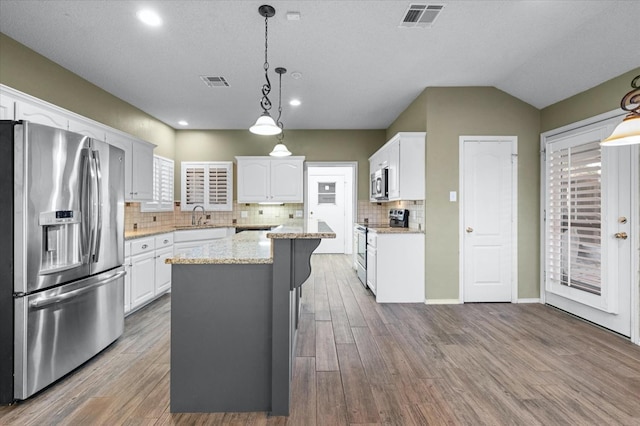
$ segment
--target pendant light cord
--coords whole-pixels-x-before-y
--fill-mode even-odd
[[[282,73],[279,73],[279,96],[278,113],[278,117],[276,121],[277,126],[283,131],[281,133],[277,135],[277,138],[281,143],[284,138],[284,131],[283,124],[280,119],[281,119],[282,109],[281,103],[282,93]],[[277,68],[276,71],[280,71]]]
[[[272,104],[268,97],[271,90],[271,86],[268,74],[269,65],[268,60],[268,16],[265,16],[265,61],[263,66],[265,73],[265,77],[266,83],[262,87],[262,97],[260,103],[262,109],[266,112],[271,109]]]

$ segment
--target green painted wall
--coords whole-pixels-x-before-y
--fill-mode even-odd
[[[396,119],[389,127],[387,130],[386,135],[387,140],[391,139],[397,132],[422,132],[426,131],[427,119],[427,90],[425,89]]]
[[[385,130],[285,130],[284,142],[293,155],[306,157],[306,161],[358,161],[358,199],[368,200],[369,170],[367,158],[386,142]],[[246,130],[179,130],[176,136],[176,163],[175,198],[180,200],[179,165],[181,161],[234,161],[236,156],[253,156],[268,155],[277,141],[276,137],[257,136]],[[236,175],[234,170],[234,181]]]
[[[607,81],[595,87],[547,107],[541,110],[541,133],[551,130],[604,113],[614,110],[619,108],[621,99],[625,94],[631,90],[630,84],[634,77],[640,74],[640,67]]]
[[[127,133],[157,145],[154,153],[174,159],[174,150],[175,130],[169,126],[87,81],[5,35],[0,32],[0,83]]]
[[[518,298],[539,298],[539,166],[539,140],[540,114],[537,109],[497,89],[489,87],[464,87],[448,88],[427,88],[427,138],[425,223],[426,235],[426,299],[458,299],[459,290],[459,203],[449,202],[449,191],[460,191],[459,180],[459,136],[518,136]]]

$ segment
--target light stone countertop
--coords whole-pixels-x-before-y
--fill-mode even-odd
[[[192,225],[173,226],[153,228],[140,230],[131,230],[125,231],[125,241],[140,238],[158,235],[171,232],[178,231],[198,229],[223,228],[238,228],[244,230],[249,230],[267,228],[273,228],[279,226],[276,224],[239,224],[214,224]]]
[[[424,234],[424,230],[420,230],[413,228],[402,228],[398,227],[380,226],[372,226],[367,228],[370,231],[376,232],[379,234]]]
[[[204,242],[200,245],[190,248],[176,249],[174,257],[166,260],[168,264],[273,264],[272,249],[272,239],[302,239],[335,238],[335,233],[325,222],[314,220],[301,220],[301,221],[279,226],[271,231],[246,231],[225,238]]]
[[[196,247],[181,249],[176,249],[173,258],[166,259],[165,263],[172,264],[273,264],[271,248],[271,241],[266,237],[267,231],[246,231],[225,238],[204,242]]]

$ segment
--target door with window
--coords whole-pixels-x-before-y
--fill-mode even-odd
[[[545,254],[544,281],[545,299],[547,303],[626,336],[631,336],[631,313],[632,247],[630,235],[633,211],[631,201],[635,197],[632,193],[632,167],[638,168],[637,150],[631,147],[601,147],[599,142],[610,134],[618,120],[614,119],[553,136],[545,136],[545,183],[543,187],[545,202],[544,250]]]

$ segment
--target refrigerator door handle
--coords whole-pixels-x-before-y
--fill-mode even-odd
[[[95,187],[94,185],[95,191],[94,196],[95,198],[93,219],[94,229],[93,244],[91,252],[91,257],[93,262],[97,262],[99,260],[102,229],[102,173],[99,152],[97,151],[92,151],[92,158],[95,169]]]
[[[115,274],[101,281],[94,283],[82,288],[75,290],[56,296],[48,298],[41,298],[33,300],[29,304],[29,308],[35,308],[33,309],[41,308],[66,301],[67,300],[74,298],[93,290],[98,287],[105,285],[118,279],[125,275],[126,271],[120,271]]]
[[[82,160],[81,167],[81,203],[80,207],[81,213],[81,243],[82,263],[89,263],[89,259],[91,246],[92,229],[90,229],[91,223],[91,212],[92,208],[91,203],[91,184],[90,175],[91,159],[88,149],[83,149],[81,156]]]

